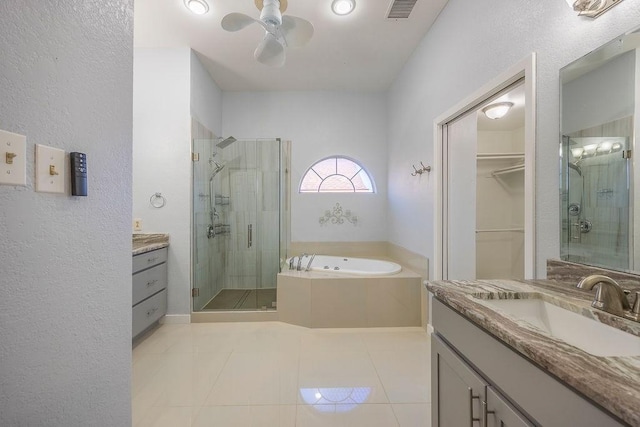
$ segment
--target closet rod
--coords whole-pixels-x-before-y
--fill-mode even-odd
[[[517,165],[511,167],[500,169],[495,170],[490,174],[493,176],[499,175],[516,172],[525,170],[525,165]]]

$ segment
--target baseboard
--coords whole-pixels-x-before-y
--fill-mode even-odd
[[[204,323],[227,322],[252,322],[275,321],[279,320],[278,312],[274,310],[264,311],[260,310],[260,311],[222,311],[197,312],[192,313],[191,318],[192,323]]]
[[[190,324],[191,322],[191,315],[166,315],[158,321],[162,324]]]

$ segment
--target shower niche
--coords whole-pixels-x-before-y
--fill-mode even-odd
[[[284,199],[283,182],[283,143],[278,139],[237,140],[233,138],[216,139],[200,129],[199,138],[193,139],[193,275],[193,311],[272,310],[276,309],[276,280],[286,248],[285,243],[284,223],[281,206]]]

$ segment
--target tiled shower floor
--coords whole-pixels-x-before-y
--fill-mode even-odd
[[[231,309],[240,310],[254,310],[263,308],[272,309],[272,303],[276,301],[276,288],[268,289],[224,289],[203,307],[203,310],[227,310]]]

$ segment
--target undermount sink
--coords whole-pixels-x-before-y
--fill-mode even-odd
[[[640,337],[625,332],[597,321],[557,306],[539,298],[519,299],[477,300],[482,304],[516,320],[524,321],[536,327],[546,334],[569,344],[595,356],[609,357],[614,356],[640,356]]]

